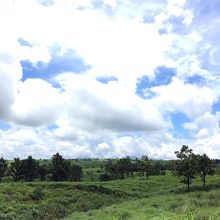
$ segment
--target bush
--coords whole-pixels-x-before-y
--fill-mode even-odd
[[[41,188],[36,188],[31,195],[32,200],[34,200],[38,201],[42,199],[44,195],[44,194]]]
[[[99,176],[100,181],[110,181],[111,179],[110,175],[106,174],[100,174],[100,178]]]

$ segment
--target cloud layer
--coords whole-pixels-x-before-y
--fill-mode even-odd
[[[188,144],[195,148],[196,152],[204,152],[215,158],[220,156],[219,123],[220,119],[219,102],[220,91],[219,87],[220,79],[218,71],[219,67],[219,33],[218,28],[220,20],[219,12],[220,8],[217,0],[208,1],[178,0],[156,1],[86,0],[82,1],[74,0],[27,0],[17,1],[9,0],[0,2],[0,25],[1,29],[0,48],[0,156],[8,158],[29,156],[46,158],[59,151],[67,158],[86,157],[107,157],[138,156],[147,154],[152,158],[174,158],[174,152],[183,144]],[[184,117],[180,121],[181,113]]]

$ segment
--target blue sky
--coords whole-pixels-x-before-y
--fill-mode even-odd
[[[85,64],[82,59],[78,56],[77,55],[74,50],[71,50],[67,51],[63,54],[59,54],[59,48],[55,48],[50,52],[51,54],[51,58],[49,62],[47,63],[42,62],[38,62],[35,64],[32,63],[28,60],[23,60],[21,61],[22,71],[23,76],[22,79],[23,81],[27,79],[28,78],[40,78],[46,80],[48,80],[59,74],[61,74],[67,72],[72,72],[80,74],[80,73],[84,72],[89,69],[90,69],[90,66]],[[27,45],[27,43],[25,44],[20,44],[23,45]]]
[[[175,157],[174,152],[185,143],[199,153],[206,153],[213,158],[220,157],[220,131],[219,127],[220,117],[220,67],[219,9],[219,0],[204,1],[184,0],[142,0],[138,1],[104,0],[83,0],[71,2],[67,0],[59,1],[30,0],[25,3],[21,1],[5,1],[0,3],[0,23],[1,29],[0,46],[0,156],[8,158],[32,156],[39,158],[48,158],[54,153],[59,152],[67,158],[90,157],[112,157],[135,156],[147,154],[152,159],[171,159]]]

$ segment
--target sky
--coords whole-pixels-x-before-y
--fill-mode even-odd
[[[128,156],[135,157],[146,155],[153,159],[175,159],[174,151],[179,150],[182,145],[188,145],[197,153],[206,153],[212,158],[220,158],[220,28],[220,0],[26,0],[0,0],[0,152],[0,156],[9,159],[17,157],[25,158],[30,155],[36,158],[49,158],[57,152],[68,158],[111,158]]]

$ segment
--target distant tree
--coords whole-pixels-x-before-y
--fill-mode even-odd
[[[20,158],[14,158],[14,162],[11,163],[9,169],[9,173],[13,178],[15,182],[21,179],[22,179],[23,175],[22,164],[22,160],[21,162]]]
[[[122,158],[117,161],[117,170],[119,175],[121,179],[124,179],[125,177],[125,173],[128,178],[131,172],[132,173],[133,173],[132,169],[132,165],[131,161],[129,157],[125,157],[127,158]]]
[[[28,156],[28,158],[23,160],[22,161],[22,172],[25,179],[25,181],[33,181],[35,177],[37,177],[39,162],[33,158],[31,157],[33,156]]]
[[[82,167],[74,164],[73,163],[70,167],[69,174],[68,173],[69,180],[74,181],[80,181],[82,177],[83,171],[82,172]]]
[[[105,169],[106,173],[110,176],[111,179],[116,179],[118,174],[117,173],[117,165],[112,161],[114,160],[108,159],[107,163],[105,165]]]
[[[197,170],[196,169],[196,155],[194,154],[192,149],[189,149],[189,147],[185,145],[183,145],[180,151],[176,151],[175,153],[178,159],[174,164],[173,173],[178,176],[182,176],[184,178],[183,181],[186,185],[187,183],[187,188],[189,189],[193,179],[196,177]]]
[[[214,161],[209,158],[206,154],[202,154],[204,155],[197,155],[197,172],[200,176],[203,183],[204,188],[205,187],[206,181],[206,176],[209,175],[214,175],[215,171],[215,165]]]
[[[1,157],[0,160],[0,183],[2,181],[2,177],[4,177],[7,170],[8,165],[6,159],[5,161],[3,157]]]
[[[136,169],[135,164],[136,163],[131,162],[129,166],[129,170],[132,178],[134,178],[134,173]]]
[[[147,180],[152,173],[152,166],[151,162],[147,156],[146,155],[142,157],[143,165],[143,169],[145,174],[147,178]]]
[[[135,171],[138,172],[139,176],[142,176],[143,178],[144,174],[144,162],[142,160],[138,160],[136,157],[135,164]]]
[[[38,166],[38,176],[39,176],[41,181],[45,181],[46,180],[46,176],[48,173],[48,167],[44,164],[42,164]]]
[[[51,177],[53,181],[63,181],[67,180],[69,171],[70,171],[70,162],[66,160],[58,153],[56,153],[52,158],[51,171],[52,175]]]
[[[163,166],[162,165],[159,161],[155,161],[152,165],[152,175],[160,175],[161,174],[163,170]]]

